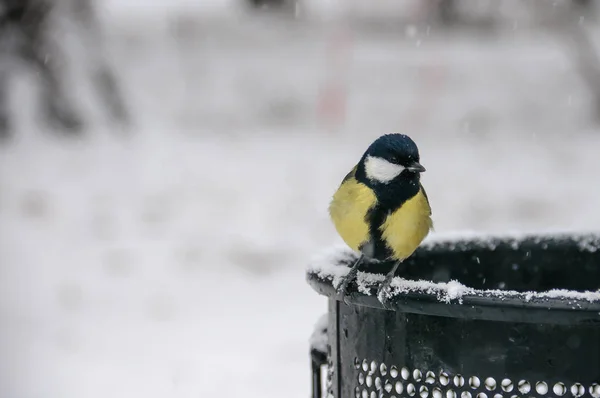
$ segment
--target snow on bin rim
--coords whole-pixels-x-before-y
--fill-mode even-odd
[[[443,245],[455,248],[460,248],[465,245],[475,245],[489,249],[494,250],[499,242],[508,243],[516,250],[523,241],[528,239],[532,239],[534,243],[542,243],[549,240],[559,241],[563,240],[576,241],[579,247],[582,251],[595,252],[600,250],[600,231],[580,231],[548,230],[532,232],[512,231],[501,233],[484,233],[466,230],[460,231],[430,234],[423,242],[420,247],[423,248],[431,248]]]
[[[427,312],[414,307],[424,307],[420,304],[436,302],[441,303],[485,307],[533,308],[551,310],[587,311],[593,314],[593,322],[600,322],[600,289],[593,291],[580,291],[557,289],[545,291],[535,291],[521,292],[512,290],[478,289],[466,286],[455,280],[438,283],[426,280],[408,280],[398,276],[393,279],[391,286],[391,298],[397,302],[409,300],[409,312]],[[600,232],[579,233],[560,232],[490,234],[486,235],[470,232],[431,234],[420,247],[419,251],[443,248],[447,250],[460,251],[475,247],[494,250],[499,243],[508,244],[516,250],[526,239],[542,246],[551,242],[574,241],[582,252],[595,252],[600,250]],[[320,293],[332,297],[342,278],[350,269],[347,265],[356,260],[357,254],[345,245],[336,245],[313,258],[307,268],[307,280]],[[379,308],[383,308],[375,296],[376,289],[385,275],[359,271],[357,278],[358,292],[351,292],[347,300],[351,303]]]

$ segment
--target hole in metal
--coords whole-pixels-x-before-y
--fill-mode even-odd
[[[531,386],[529,382],[525,380],[520,380],[518,383],[518,389],[520,393],[525,394],[529,393],[531,390]]]
[[[393,387],[391,383],[387,382],[386,383],[384,387],[384,390],[388,393],[390,393],[392,391]]]
[[[421,386],[420,391],[419,389],[419,394],[421,398],[428,398],[429,394],[429,391],[427,387],[425,386]]]
[[[425,383],[430,384],[434,384],[435,382],[435,375],[432,371],[428,371],[426,374]]]
[[[501,381],[501,386],[502,390],[506,392],[510,392],[512,391],[514,387],[512,382],[511,380],[506,378]]]
[[[454,376],[453,382],[454,380],[454,385],[457,387],[462,387],[464,384],[464,378],[462,375],[458,374],[459,375]]]
[[[381,390],[382,386],[382,382],[380,378],[378,377],[376,377],[375,380],[375,387],[377,390]]]
[[[390,370],[390,376],[393,378],[397,378],[398,376],[398,371],[396,367],[394,366],[392,366]]]
[[[362,362],[362,367],[363,371],[367,372],[369,369],[369,365],[366,359],[365,358]]]
[[[442,398],[442,392],[440,388],[437,387],[433,389],[432,393],[432,397],[435,398]]]
[[[415,386],[411,383],[409,383],[406,388],[406,390],[409,395],[410,396],[414,396],[416,392]]]
[[[480,384],[480,380],[477,376],[473,376],[469,378],[469,386],[473,389],[479,388]]]
[[[485,379],[485,387],[490,391],[491,391],[495,390],[497,385],[495,379],[491,377],[489,377]]]
[[[461,398],[472,398],[472,396],[470,392],[466,391],[464,391],[463,393],[462,391]]]
[[[378,365],[376,361],[372,361],[370,365],[370,373],[375,373],[377,370],[377,365]]]
[[[404,390],[402,382],[399,381],[395,383],[395,389],[396,393],[401,394],[402,394],[403,390]]]
[[[558,396],[563,396],[566,392],[567,391],[566,387],[563,383],[559,382],[553,386],[553,393]]]
[[[541,395],[543,395],[547,394],[548,390],[548,384],[542,381],[543,382],[537,382],[536,385],[536,392]]]
[[[387,366],[383,363],[381,363],[380,368],[380,373],[382,376],[386,376],[387,374]]]
[[[448,390],[447,390],[446,394],[446,398],[456,398],[456,392],[455,394],[454,390],[450,389]]]
[[[416,369],[413,372],[413,378],[416,382],[420,382],[422,379],[422,374],[420,370]]]
[[[366,378],[366,383],[367,387],[371,387],[373,384],[373,380],[371,375],[367,375]]]
[[[600,384],[596,383],[594,383],[589,389],[590,395],[594,398],[600,398]]]
[[[440,384],[443,386],[445,386],[449,384],[449,376],[447,373],[443,372],[441,372],[439,378]]]
[[[410,378],[410,373],[407,367],[402,367],[401,371],[401,375],[403,379],[408,380],[409,376]]]
[[[585,394],[585,390],[583,386],[580,383],[576,383],[571,386],[571,392],[574,397],[580,397]]]

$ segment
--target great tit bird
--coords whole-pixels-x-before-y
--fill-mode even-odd
[[[381,136],[370,145],[358,163],[345,177],[335,193],[329,206],[329,212],[336,230],[348,246],[361,254],[359,258],[351,268],[338,287],[338,294],[345,297],[349,283],[355,279],[360,265],[367,259],[378,261],[395,261],[394,265],[378,289],[378,297],[381,301],[384,293],[388,288],[399,265],[414,252],[433,227],[430,204],[426,193],[420,182],[420,174],[426,170],[419,162],[420,158],[418,148],[411,138],[403,134],[392,133]]]

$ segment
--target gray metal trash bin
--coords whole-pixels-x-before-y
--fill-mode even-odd
[[[307,273],[308,283],[319,293],[329,298],[327,325],[327,353],[312,363],[329,368],[326,396],[340,398],[418,397],[423,398],[579,397],[600,398],[600,235],[539,235],[441,240],[425,243],[405,264],[392,285],[391,310],[385,309],[376,297],[376,288],[391,264],[370,264],[351,286],[347,304],[338,299],[335,288],[356,258],[356,253],[344,249],[334,252],[327,258],[310,266]],[[324,393],[314,385],[313,396],[318,398]]]

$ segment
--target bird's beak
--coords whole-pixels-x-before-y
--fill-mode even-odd
[[[426,170],[421,164],[417,162],[413,162],[413,163],[406,167],[406,169],[412,172],[425,172]]]

